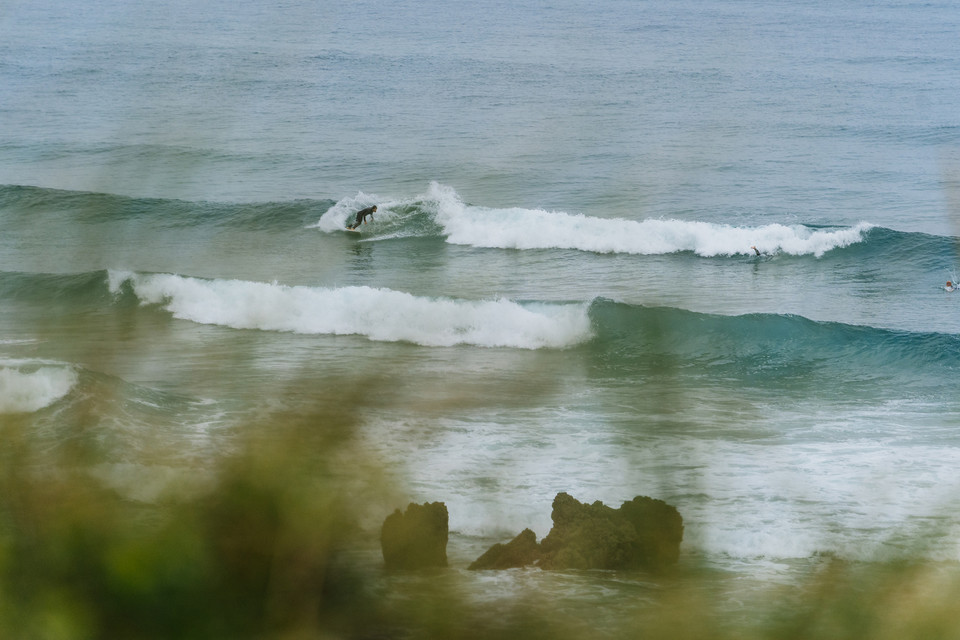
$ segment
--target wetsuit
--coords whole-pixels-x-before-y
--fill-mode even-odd
[[[362,224],[367,216],[373,217],[373,213],[375,212],[376,206],[372,206],[361,210],[356,213],[356,221],[351,225],[346,228],[353,229],[357,228],[361,224]]]

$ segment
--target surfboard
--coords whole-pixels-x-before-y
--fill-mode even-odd
[[[360,234],[361,232],[357,229],[344,228],[344,231],[350,233]]]

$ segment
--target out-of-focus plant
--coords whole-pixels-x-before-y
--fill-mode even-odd
[[[355,425],[352,415],[319,410],[298,415],[276,415],[250,429],[233,450],[211,461],[210,475],[197,491],[147,504],[130,500],[101,484],[89,471],[90,445],[65,446],[53,461],[47,452],[36,451],[24,425],[11,418],[0,427],[0,638],[74,640],[109,638],[137,639],[350,638],[386,639],[577,638],[852,639],[960,639],[960,573],[955,565],[926,563],[853,564],[830,560],[794,586],[756,590],[740,612],[727,610],[735,600],[724,593],[729,585],[714,573],[687,568],[665,577],[652,578],[660,587],[612,617],[600,607],[569,606],[533,589],[516,589],[516,597],[478,598],[479,578],[463,566],[397,575],[380,571],[377,523],[371,526],[369,497],[392,492],[378,475],[376,461],[366,458],[354,441]],[[487,578],[488,588],[496,589],[497,579]]]
[[[5,452],[0,484],[0,638],[229,638],[294,636],[325,630],[336,635],[354,636],[373,621],[372,600],[359,573],[346,558],[346,552],[360,546],[353,505],[330,467],[343,441],[344,416],[286,417],[261,425],[271,437],[251,437],[236,452],[213,462],[214,483],[198,498],[170,500],[148,505],[133,502],[98,484],[78,456],[61,455],[54,461],[32,455],[28,438],[15,425],[3,430]]]

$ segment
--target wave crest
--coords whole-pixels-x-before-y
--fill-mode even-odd
[[[355,210],[377,203],[380,208],[380,235],[422,235],[429,230],[445,238],[448,243],[485,248],[518,249],[567,249],[587,252],[650,255],[689,252],[705,257],[754,255],[753,247],[766,254],[810,255],[820,257],[829,251],[862,242],[873,225],[864,222],[851,227],[821,228],[799,225],[770,224],[754,227],[672,219],[649,219],[637,221],[619,218],[601,218],[578,213],[521,208],[495,208],[465,204],[453,188],[433,182],[426,193],[410,200],[384,201],[374,196],[361,193],[337,202],[314,226],[328,232],[342,229]],[[397,233],[401,227],[406,227],[407,233]],[[434,224],[428,225],[424,217]]]
[[[31,371],[12,366],[0,367],[0,414],[32,413],[48,407],[69,394],[78,381],[77,373],[71,368],[62,366],[43,366]]]
[[[310,334],[361,335],[373,340],[393,342],[404,341],[427,346],[449,346],[465,344],[487,347],[507,347],[531,349],[569,347],[589,339],[591,335],[587,304],[520,303],[508,300],[477,301],[420,297],[394,290],[356,286],[337,288],[308,287],[233,280],[207,280],[168,274],[145,275],[111,272],[108,285],[116,294],[128,281],[142,304],[160,305],[176,317],[199,323],[237,328]]]

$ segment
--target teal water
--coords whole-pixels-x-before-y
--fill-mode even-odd
[[[960,126],[955,103],[960,17],[949,3],[876,2],[870,11],[824,3],[711,2],[523,5],[360,2],[339,6],[291,1],[267,8],[219,3],[20,3],[0,15],[0,420],[27,421],[43,445],[56,450],[81,422],[103,446],[95,476],[136,500],[154,501],[178,476],[203,474],[206,461],[231,447],[238,430],[276,413],[304,411],[360,388],[360,440],[397,489],[389,501],[446,501],[452,522],[451,557],[468,562],[473,552],[527,528],[547,534],[551,499],[559,491],[612,504],[648,494],[676,505],[686,520],[684,556],[765,583],[826,555],[856,560],[887,559],[923,547],[928,556],[955,561],[960,414],[960,295],[943,288],[958,277]],[[542,584],[593,603],[610,576]],[[353,212],[374,203],[380,210],[358,237],[340,230]],[[513,589],[526,590],[535,579],[514,576]]]

